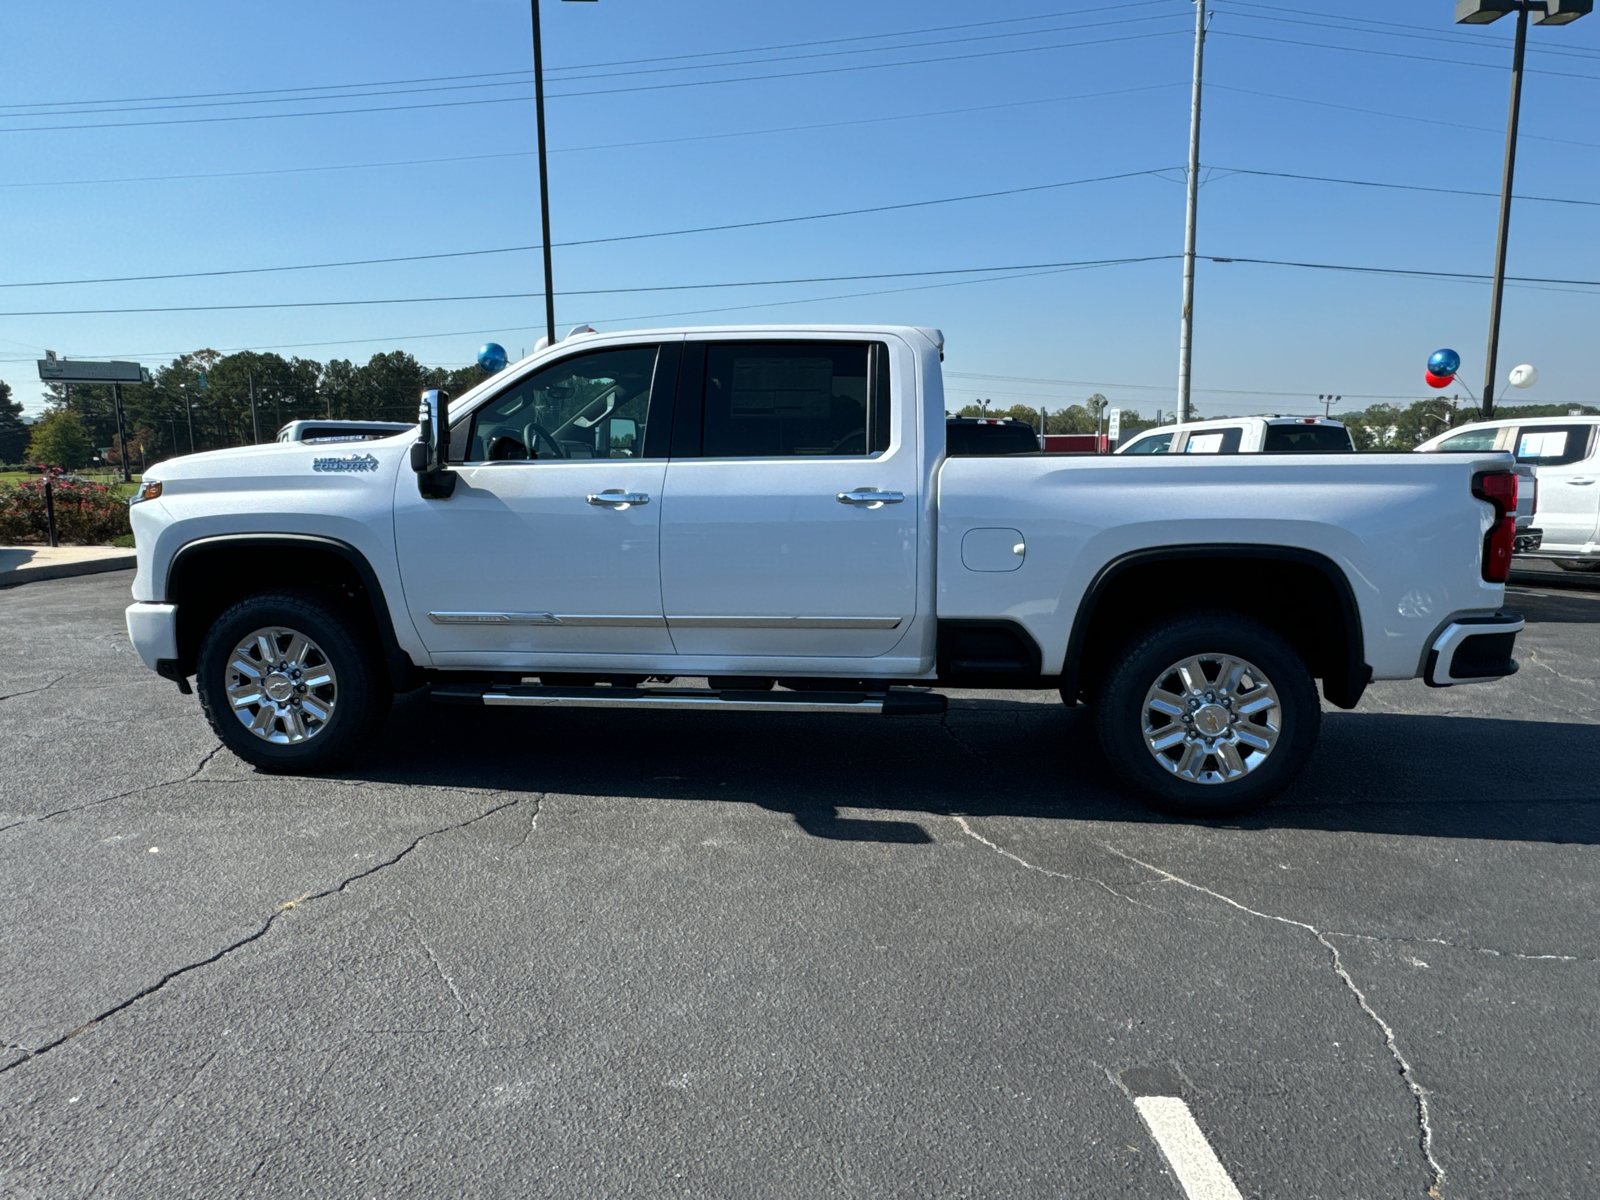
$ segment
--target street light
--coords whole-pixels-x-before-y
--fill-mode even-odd
[[[1457,0],[1455,22],[1461,24],[1487,24],[1514,12],[1517,20],[1513,59],[1511,92],[1499,219],[1484,391],[1481,403],[1481,419],[1493,419],[1493,403],[1506,257],[1527,27],[1531,12],[1534,23],[1544,25],[1566,25],[1593,10],[1593,0]]]
[[[540,187],[543,251],[544,283],[547,323],[547,345],[553,346],[556,342],[549,198],[545,126],[541,28],[539,0],[530,0],[536,100],[536,129]]]
[[[1318,401],[1325,403],[1325,419],[1329,418],[1331,414],[1331,405],[1342,401],[1342,395],[1324,394],[1319,394]]]

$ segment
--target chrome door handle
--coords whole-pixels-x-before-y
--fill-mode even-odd
[[[880,491],[874,488],[859,488],[853,491],[837,493],[837,498],[840,503],[876,507],[883,504],[904,502],[904,493]]]
[[[1568,478],[1567,483],[1574,485],[1589,485],[1595,482],[1595,478]]]
[[[648,494],[623,491],[619,489],[608,489],[596,494],[587,494],[586,499],[588,504],[596,506],[604,506],[616,509],[625,509],[631,506],[646,504],[650,499]]]

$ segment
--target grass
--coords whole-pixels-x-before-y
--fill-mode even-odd
[[[83,471],[74,473],[91,480],[111,487],[116,494],[125,499],[136,491],[142,476],[136,472],[132,476],[132,483],[123,484],[118,471]],[[21,471],[0,471],[0,482],[16,485],[39,477],[36,473]]]

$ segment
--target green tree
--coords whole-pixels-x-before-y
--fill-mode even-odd
[[[0,463],[21,463],[30,438],[30,430],[23,418],[23,410],[21,402],[13,399],[10,385],[0,380]]]
[[[87,464],[94,451],[94,445],[82,420],[74,413],[67,411],[56,411],[48,414],[32,426],[32,436],[27,449],[27,456],[31,461],[72,470],[80,469]]]

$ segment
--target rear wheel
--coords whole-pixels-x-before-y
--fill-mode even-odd
[[[1569,559],[1555,559],[1554,561],[1558,567],[1566,571],[1592,573],[1600,570],[1600,561]]]
[[[369,740],[387,713],[392,697],[379,655],[363,627],[330,602],[306,593],[277,592],[248,597],[228,609],[209,629],[199,652],[196,683],[202,706],[216,734],[236,755],[262,770],[272,772],[318,772],[340,764]]]
[[[1230,614],[1201,613],[1173,619],[1150,630],[1119,657],[1101,685],[1096,706],[1097,733],[1108,762],[1125,783],[1161,809],[1181,815],[1222,817],[1264,804],[1291,782],[1311,755],[1320,726],[1320,705],[1313,679],[1297,652],[1275,632],[1253,621]]]

